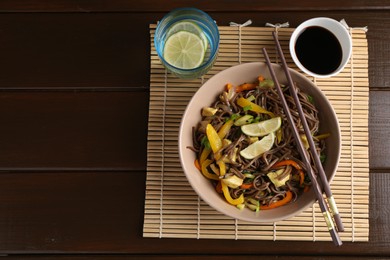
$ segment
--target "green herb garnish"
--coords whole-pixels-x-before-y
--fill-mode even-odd
[[[205,148],[210,149],[211,149],[211,147],[208,139],[207,136],[204,136],[201,140],[201,146],[202,144]]]

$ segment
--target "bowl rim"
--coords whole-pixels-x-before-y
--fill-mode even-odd
[[[184,161],[184,151],[189,149],[183,146],[183,141],[185,131],[188,131],[188,125],[186,130],[185,120],[188,114],[192,113],[191,108],[201,90],[205,88],[205,85],[210,84],[217,78],[226,73],[242,68],[254,66],[264,66],[265,62],[249,62],[232,66],[215,74],[196,91],[187,105],[181,119],[179,131],[178,148],[180,163],[187,180],[196,194],[212,208],[225,215],[233,218],[254,223],[266,223],[284,220],[297,215],[314,204],[317,200],[314,195],[313,189],[310,189],[310,191],[312,198],[302,206],[301,206],[296,210],[288,214],[282,216],[274,217],[270,220],[265,220],[258,217],[256,213],[252,213],[254,217],[247,217],[238,210],[237,209],[237,214],[231,214],[230,210],[226,210],[224,206],[218,207],[212,206],[213,204],[207,196],[199,191],[198,187],[190,176],[190,171]],[[337,136],[335,137],[338,142],[338,150],[335,158],[335,162],[333,166],[332,173],[327,177],[329,182],[331,182],[336,174],[341,154],[341,131],[337,116],[333,107],[323,92],[310,80],[302,74],[292,68],[288,68],[293,77],[300,77],[301,79],[318,90],[315,90],[328,107],[332,117],[337,119],[334,122],[337,128]],[[280,64],[272,63],[272,66],[281,67]],[[230,207],[235,207],[227,203],[225,203]],[[199,170],[195,170],[200,174]]]

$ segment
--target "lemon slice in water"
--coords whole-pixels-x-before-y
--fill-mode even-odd
[[[186,31],[197,35],[202,39],[206,52],[208,45],[208,41],[204,33],[200,27],[200,26],[193,22],[189,21],[180,21],[175,23],[169,28],[169,29],[167,33],[167,38],[168,38],[172,35],[180,31]]]
[[[243,133],[249,136],[264,136],[272,132],[274,132],[278,130],[281,126],[281,117],[275,117],[268,120],[261,121],[256,123],[249,124],[241,126],[241,129]]]
[[[178,68],[185,69],[192,69],[198,67],[202,64],[205,54],[205,48],[202,39],[197,35],[193,33],[185,31],[180,31],[176,33],[171,35],[167,40],[164,47],[163,58],[170,64]]]
[[[240,152],[240,155],[247,159],[252,159],[263,154],[265,152],[269,151],[272,147],[274,143],[275,137],[274,133],[272,131],[271,133],[264,137],[262,139],[255,142],[248,146]]]

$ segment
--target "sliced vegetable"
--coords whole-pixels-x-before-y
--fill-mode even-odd
[[[201,141],[201,145],[202,145],[206,148],[210,149],[210,147],[211,149],[210,144],[208,140],[207,136],[204,136]]]
[[[223,139],[222,142],[223,149],[224,148],[231,144],[232,142],[232,141],[228,139]]]
[[[244,183],[239,187],[242,189],[249,189],[253,187],[253,182],[249,182],[251,183]]]
[[[233,175],[222,179],[221,180],[222,182],[229,187],[235,189],[242,185],[244,180],[235,175]]]
[[[276,135],[277,143],[278,144],[282,141],[283,133],[282,128],[280,128],[276,131]]]
[[[218,176],[220,176],[220,172],[218,167],[213,163],[212,163],[209,165],[211,170]]]
[[[205,107],[203,108],[202,109],[202,116],[211,116],[215,115],[215,113],[219,110],[216,108],[209,107]]]
[[[231,83],[227,83],[226,86],[226,90],[228,91],[233,88],[233,85]]]
[[[260,208],[260,206],[258,206],[248,203],[244,204],[250,209],[253,211],[258,212]]]
[[[228,203],[233,204],[231,205],[236,205],[244,203],[244,196],[242,193],[237,199],[233,199],[230,194],[229,189],[229,188],[225,183],[221,182],[222,189],[224,196]]]
[[[305,176],[304,175],[303,171],[301,169],[299,172],[300,180],[300,182],[299,182],[301,186],[303,185]]]
[[[254,175],[250,173],[243,173],[243,174],[246,178],[251,179],[255,178],[255,175]]]
[[[234,121],[239,118],[240,118],[240,115],[237,113],[233,114],[232,114],[230,118],[229,119],[229,120],[233,120]]]
[[[274,87],[274,83],[272,79],[266,79],[260,82],[259,83],[259,87],[262,88],[272,88]]]
[[[283,176],[284,169],[282,169],[275,171],[271,171],[267,173],[267,175],[271,181],[277,188],[285,185],[286,183],[290,178],[290,174],[287,174],[281,178],[280,177],[282,174]]]
[[[248,100],[252,102],[256,99],[254,95],[250,95],[252,96],[247,97],[247,101]]]
[[[201,166],[198,159],[195,159],[194,164],[197,169],[201,171]]]
[[[229,120],[225,122],[219,130],[218,133],[218,135],[220,139],[224,139],[229,132],[234,122],[232,119],[229,119]]]
[[[244,209],[245,208],[245,204],[238,204],[236,207],[240,210]]]
[[[276,208],[284,205],[288,203],[292,200],[293,195],[291,191],[287,191],[286,194],[286,195],[283,199],[272,203],[268,205],[260,205],[260,210],[266,210]]]
[[[208,124],[206,128],[206,134],[212,150],[215,153],[219,151],[222,147],[222,141],[218,134],[214,128],[211,124]]]
[[[209,148],[205,147],[202,152],[200,156],[199,161],[200,165],[204,164],[203,163],[208,157],[211,152],[211,148]]]
[[[301,134],[300,137],[301,140],[303,145],[306,150],[310,148],[309,143],[305,134]]]
[[[314,104],[314,99],[311,95],[307,95],[307,97],[308,101],[312,104]]]
[[[251,115],[245,115],[237,119],[234,123],[235,126],[240,126],[251,123],[253,120],[253,116]]]
[[[257,84],[251,83],[246,83],[242,84],[236,87],[235,92],[236,90],[236,93],[242,92],[243,91],[255,89],[257,86]]]
[[[274,164],[271,168],[271,169],[278,168],[278,167],[290,165],[294,167],[295,169],[300,170],[302,169],[300,165],[296,162],[293,160],[284,160],[279,162],[278,162]]]
[[[256,212],[258,212],[260,208],[260,204],[259,201],[252,198],[248,198],[245,204],[246,204],[247,207],[252,210]]]
[[[249,111],[252,109],[252,106],[250,105],[243,107],[243,110],[244,112]]]
[[[323,134],[315,136],[313,137],[316,138],[318,140],[325,139],[329,137],[330,135],[330,133],[327,133]]]
[[[221,160],[222,161],[218,161],[217,163],[219,167],[219,174],[220,176],[224,176],[226,172],[226,164]]]
[[[289,166],[287,165],[293,166],[297,171],[298,169],[299,178],[299,182],[301,186],[303,185],[305,176],[301,166],[296,162],[295,161],[290,159],[291,160],[286,160],[275,163],[271,168],[272,169],[278,168],[284,166]]]
[[[240,107],[245,107],[249,106],[251,107],[250,110],[257,113],[267,114],[272,117],[274,117],[274,115],[273,113],[268,111],[260,106],[250,101],[243,97],[241,97],[237,99],[237,105],[242,106]]]
[[[207,168],[213,161],[208,159],[206,160],[205,160],[201,166],[202,172],[202,173],[206,178],[215,180],[219,180],[219,177],[217,175],[210,173],[207,169]]]
[[[217,193],[223,193],[222,188],[221,181],[218,181],[218,182],[215,188]]]

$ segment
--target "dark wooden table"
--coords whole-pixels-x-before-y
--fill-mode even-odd
[[[23,0],[19,1],[3,0],[0,4],[0,254],[21,257],[59,257],[104,259],[131,256],[147,258],[157,256],[169,259],[178,256],[191,259],[217,256],[221,258],[266,255],[270,258],[288,259],[292,257],[304,259],[319,255],[324,259],[390,257],[390,106],[390,2],[382,0],[306,1],[254,1],[250,0],[230,1],[167,1],[147,0],[134,2],[120,0],[108,1]],[[267,22],[275,23],[289,21],[292,27],[311,17],[328,16],[339,20],[345,18],[350,26],[368,26],[370,100],[369,123],[370,147],[370,233],[368,243],[346,243],[338,249],[330,242],[292,242],[174,239],[147,239],[142,237],[146,171],[147,123],[148,118],[150,50],[149,24],[154,23],[170,10],[180,6],[193,6],[205,10],[222,26],[231,21],[243,22],[251,18],[254,26],[263,26]]]

